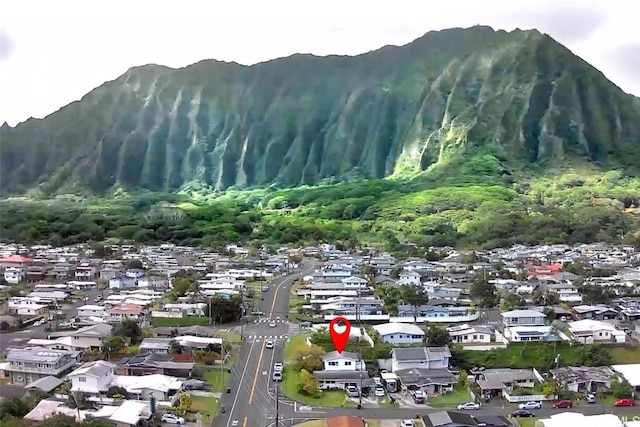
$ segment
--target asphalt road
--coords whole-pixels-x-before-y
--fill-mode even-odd
[[[268,291],[264,292],[257,310],[264,312],[266,320],[276,320],[276,327],[270,327],[268,321],[254,323],[245,327],[244,341],[239,350],[239,361],[232,370],[232,376],[229,382],[231,393],[222,395],[218,415],[213,421],[212,426],[241,427],[254,427],[265,426],[275,419],[275,383],[271,381],[273,363],[283,362],[283,350],[285,338],[277,340],[275,349],[266,349],[264,337],[248,339],[245,337],[284,336],[289,335],[289,324],[286,316],[289,309],[291,286],[294,280],[310,273],[317,266],[310,260],[305,260],[296,273],[274,279]],[[286,412],[293,412],[293,407],[282,404],[281,409]],[[225,413],[221,413],[220,408],[225,407]]]
[[[47,333],[45,331],[45,325],[41,325],[39,326],[32,326],[16,332],[4,332],[0,333],[0,352],[4,353],[10,341],[15,338],[41,338],[43,339],[47,337]],[[103,294],[101,291],[92,290],[85,293],[89,300],[81,300],[71,305],[65,307],[64,311],[67,319],[70,319],[77,316],[77,308],[87,304],[93,304],[96,297]],[[108,295],[106,290],[103,295]]]

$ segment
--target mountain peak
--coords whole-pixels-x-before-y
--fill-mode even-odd
[[[416,175],[440,168],[459,158],[497,158],[505,168],[539,168],[571,160],[637,170],[640,163],[640,106],[597,71],[554,40],[535,30],[496,31],[486,25],[430,32],[404,46],[389,46],[355,57],[295,55],[250,66],[207,59],[180,69],[153,64],[135,67],[43,120],[25,122],[14,128],[0,127],[0,191],[18,193],[37,186],[44,194],[81,188],[101,192],[114,187],[165,191],[188,187],[208,190],[272,185],[296,186],[345,179]]]

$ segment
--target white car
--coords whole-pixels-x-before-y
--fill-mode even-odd
[[[283,368],[283,364],[278,362],[279,363],[274,363],[273,370],[277,372],[282,372]]]
[[[273,349],[274,347],[274,341],[269,339],[265,341],[266,347],[268,349]]]
[[[269,324],[269,327],[276,327],[276,323],[275,321],[271,321]]]
[[[409,419],[406,419],[401,421],[400,427],[415,427],[415,425],[414,421]]]
[[[384,397],[385,395],[385,391],[383,387],[376,387],[375,390],[375,396],[378,397]]]
[[[457,409],[460,410],[478,410],[480,409],[480,405],[478,403],[472,402],[465,402],[467,403],[462,403],[457,406]]]
[[[165,423],[182,425],[185,424],[185,419],[176,415],[167,413],[162,416],[161,421]]]
[[[531,401],[530,402],[522,403],[518,405],[518,409],[522,410],[541,409],[542,405],[541,406],[541,402],[537,402]]]

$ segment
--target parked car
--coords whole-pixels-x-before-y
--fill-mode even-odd
[[[615,407],[631,407],[636,405],[636,404],[635,400],[627,398],[623,398],[616,401],[614,404]]]
[[[375,391],[375,396],[378,397],[384,397],[385,395],[385,391],[383,387],[381,386],[376,386]]]
[[[584,397],[585,401],[590,404],[598,402],[595,394],[586,394]]]
[[[266,285],[262,287],[262,291],[265,292],[269,290],[269,287]]]
[[[265,341],[266,347],[268,349],[273,349],[274,347],[274,341],[270,339],[269,339]]]
[[[457,409],[460,410],[478,410],[480,409],[480,405],[478,403],[472,402],[465,402],[467,403],[462,403],[458,405],[457,404]]]
[[[176,415],[167,413],[161,417],[161,421],[165,423],[182,425],[185,424],[185,419]]]
[[[400,427],[415,427],[415,425],[414,421],[409,419],[404,419],[406,420],[402,420],[401,423]]]
[[[534,414],[531,412],[527,410],[520,409],[512,412],[511,416],[515,418],[524,417],[534,417]]]
[[[568,408],[572,408],[573,406],[573,404],[571,400],[561,400],[557,401],[554,401],[552,405],[554,409],[555,408],[564,408],[562,409]]]
[[[272,377],[273,381],[277,382],[282,381],[283,377],[283,375],[282,371],[274,371]]]
[[[345,393],[346,393],[348,397],[359,397],[360,395],[360,393],[357,387],[353,386],[349,386],[345,388]]]
[[[522,403],[518,405],[518,409],[523,410],[525,410],[540,409],[542,406],[541,402],[537,402],[531,401],[530,402]]]
[[[282,372],[283,370],[283,363],[277,362],[275,364],[274,362],[273,370],[277,372]]]

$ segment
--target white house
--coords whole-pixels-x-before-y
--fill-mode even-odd
[[[338,353],[336,350],[325,354],[322,357],[325,372],[326,371],[366,371],[366,367],[365,362],[360,360],[358,354],[349,352]]]
[[[136,286],[136,279],[132,277],[125,276],[125,275],[120,274],[109,279],[109,289],[127,289],[132,288]]]
[[[542,313],[537,311],[531,310],[515,310],[506,312],[500,314],[503,318],[503,322],[504,326],[508,327],[515,326],[541,326],[545,325],[546,316]]]
[[[82,318],[97,317],[103,317],[105,314],[105,307],[98,305],[85,305],[77,308],[77,313],[78,317]]]
[[[420,274],[414,271],[402,271],[399,275],[399,284],[402,285],[419,286],[421,283],[421,278]]]
[[[559,283],[547,285],[548,291],[557,294],[560,301],[570,303],[582,303],[582,296],[579,292],[578,288],[574,285],[569,283]]]
[[[585,319],[568,323],[569,330],[572,338],[576,341],[584,344],[603,343],[625,343],[627,338],[626,333],[623,331],[617,329],[610,323],[589,319]]]
[[[342,284],[343,283],[346,288],[351,289],[366,289],[368,286],[368,282],[365,278],[355,276],[351,276],[340,280]]]
[[[490,343],[494,334],[493,330],[486,327],[464,324],[462,325],[451,326],[447,328],[449,332],[452,342],[461,344],[470,343]]]
[[[414,324],[393,322],[372,326],[378,332],[381,342],[395,344],[411,344],[422,343],[424,339],[425,333],[420,327]]]
[[[391,368],[393,372],[405,369],[417,368],[426,369],[447,369],[450,363],[451,355],[450,351],[448,347],[406,347],[404,348],[394,348],[391,352]]]
[[[46,302],[39,298],[33,297],[10,297],[8,300],[8,306],[10,313],[14,314],[23,315],[27,315],[34,316],[42,313],[47,307]]]
[[[87,363],[67,375],[72,381],[71,391],[74,392],[86,393],[92,395],[97,395],[108,390],[114,378],[115,364],[100,360]]]

